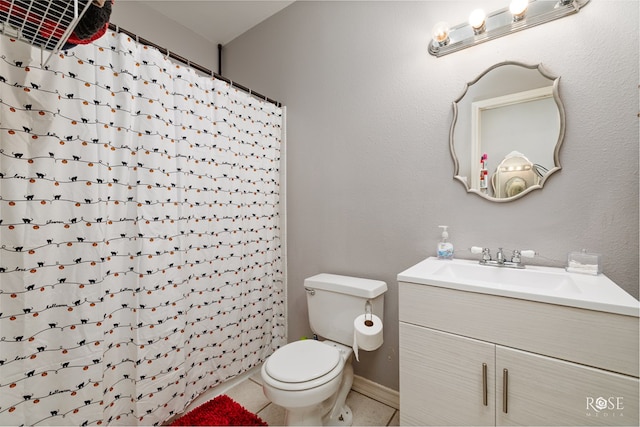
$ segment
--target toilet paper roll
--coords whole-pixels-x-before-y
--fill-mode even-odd
[[[377,316],[372,314],[363,314],[354,319],[354,333],[353,350],[357,361],[359,361],[358,353],[358,349],[361,349],[369,351],[375,350],[383,344],[383,328],[381,319]]]

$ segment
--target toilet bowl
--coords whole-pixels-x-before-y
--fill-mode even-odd
[[[263,364],[261,371],[264,395],[272,402],[286,409],[285,425],[351,425],[352,417],[350,408],[344,402],[353,382],[353,369],[351,363],[352,348],[328,341],[303,340],[288,344],[277,351]]]

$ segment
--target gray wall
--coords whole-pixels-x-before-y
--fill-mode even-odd
[[[169,18],[146,6],[143,2],[132,0],[117,0],[114,4],[110,21],[116,25],[156,44],[189,60],[216,72],[218,68],[218,62],[217,45],[209,42],[199,35]]]
[[[466,248],[477,246],[534,249],[541,255],[531,263],[563,266],[567,252],[583,248],[604,254],[604,273],[633,295],[638,298],[638,160],[639,2],[592,0],[579,14],[437,59],[426,52],[431,28],[436,21],[463,22],[479,1],[380,2],[376,1],[298,1],[225,46],[225,75],[287,104],[288,281],[289,333],[291,341],[309,333],[303,279],[320,271],[386,280],[390,287],[385,300],[385,344],[379,351],[362,354],[355,373],[398,390],[397,273],[436,252],[440,224],[447,224],[459,258],[474,258]],[[507,60],[544,64],[551,73],[561,76],[560,89],[567,115],[566,138],[559,156],[563,169],[549,179],[544,189],[511,203],[492,203],[466,192],[452,177],[453,167],[448,148],[451,104],[467,83],[491,65]],[[488,11],[502,7],[491,1]]]

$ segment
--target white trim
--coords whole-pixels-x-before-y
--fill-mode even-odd
[[[358,375],[354,375],[352,390],[353,390],[395,409],[399,411],[399,392],[374,382]]]
[[[282,266],[283,270],[284,302],[285,336],[286,342],[289,342],[288,329],[288,298],[287,247],[287,179],[286,167],[287,135],[286,131],[287,119],[287,111],[286,106],[281,106],[282,116],[281,141],[282,139],[280,154],[280,200],[281,210],[280,214],[281,222],[280,221],[281,234],[280,238],[282,251],[281,252],[283,259]]]
[[[548,98],[553,96],[553,86],[546,86],[539,88],[520,92],[473,102],[471,107],[474,109],[483,110],[487,110],[525,102]]]

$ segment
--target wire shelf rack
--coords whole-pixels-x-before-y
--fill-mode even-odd
[[[52,56],[60,51],[68,39],[76,25],[90,5],[92,0],[0,0],[0,33],[40,48],[42,53],[41,62],[44,67]],[[49,53],[45,60],[45,52]]]

